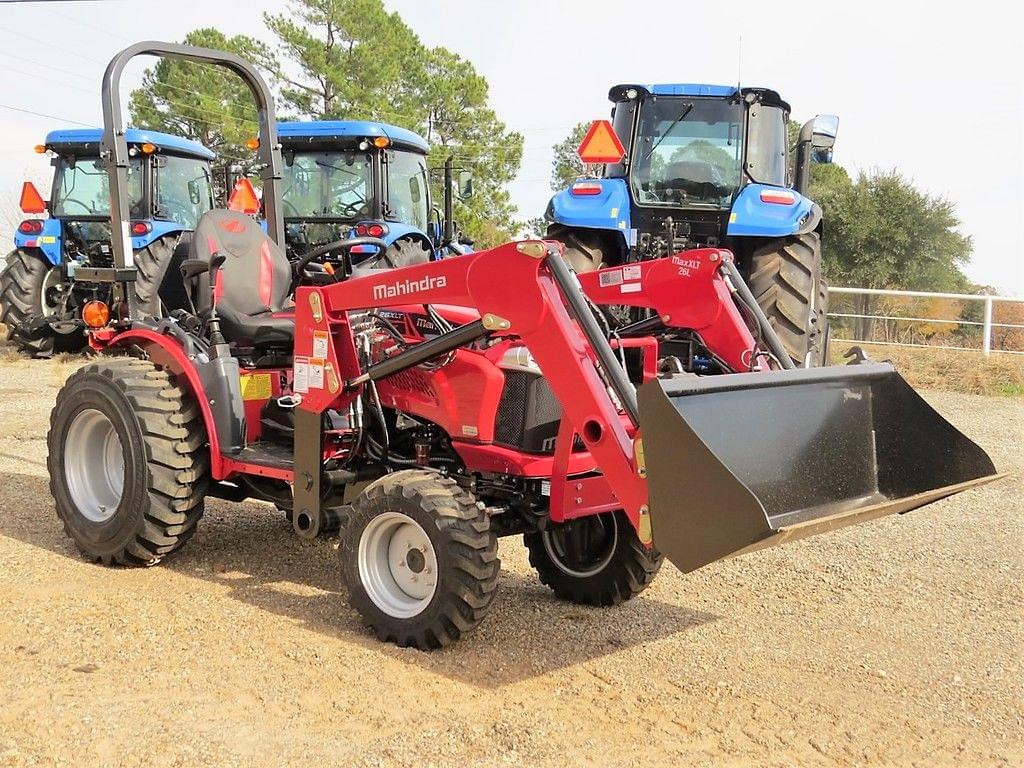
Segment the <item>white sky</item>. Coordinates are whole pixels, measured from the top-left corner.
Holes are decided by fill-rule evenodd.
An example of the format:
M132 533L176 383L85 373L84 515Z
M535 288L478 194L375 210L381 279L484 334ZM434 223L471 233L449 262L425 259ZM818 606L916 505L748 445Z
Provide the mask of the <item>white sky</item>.
M492 103L503 121L526 137L522 173L510 190L524 218L542 215L549 196L550 147L577 121L607 116L609 86L621 82L736 82L738 38L742 35L742 82L776 88L792 105L796 118L805 119L817 112L837 113L842 122L834 159L849 169L897 168L926 191L952 198L975 248L968 276L1012 295L1024 295L1024 151L1024 55L1012 2L821 2L800 4L763 2L701 3L642 0L630 3L575 0L386 0L429 45L446 45L471 61L490 83ZM106 61L125 44L144 39L176 40L200 25L267 38L260 12L282 10L286 0L88 0L84 2L0 3L0 104L99 125L99 81ZM48 167L31 149L49 130L65 123L0 108L0 194L16 191L25 176L46 178ZM138 81L139 63L125 89ZM796 19L808 16L805 29Z

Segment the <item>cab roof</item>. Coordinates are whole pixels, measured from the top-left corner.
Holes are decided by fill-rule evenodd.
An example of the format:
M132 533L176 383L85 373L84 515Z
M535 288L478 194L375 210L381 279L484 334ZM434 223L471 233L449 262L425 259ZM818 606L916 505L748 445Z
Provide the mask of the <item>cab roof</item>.
M278 135L283 145L294 147L302 143L319 143L330 139L345 138L372 138L382 136L388 138L395 146L425 153L429 152L429 145L421 136L409 130L380 122L331 120L325 121L278 122Z
M213 160L216 156L214 152L197 142L174 135L149 130L130 128L125 131L125 137L128 144L136 144L151 143L163 150L207 160ZM62 148L79 145L84 149L89 150L97 149L102 137L103 130L96 128L85 128L81 129L63 129L52 131L46 135L45 143L47 147Z
M791 110L789 104L783 100L777 91L761 87L739 87L735 85L726 85L683 83L675 84L621 84L612 87L609 92L609 100L613 102L627 101L626 90L635 89L641 93L657 96L730 97L739 91L742 95L755 94L766 104L783 107L787 113Z

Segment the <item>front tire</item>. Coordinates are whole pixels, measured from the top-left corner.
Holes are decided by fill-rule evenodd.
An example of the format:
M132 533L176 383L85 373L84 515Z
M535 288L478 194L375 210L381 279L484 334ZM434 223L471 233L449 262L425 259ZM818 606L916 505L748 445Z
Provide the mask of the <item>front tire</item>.
M191 537L202 514L208 479L208 458L203 420L192 398L167 373L148 361L125 357L105 359L75 372L60 391L50 417L47 464L56 510L66 532L86 558L108 565L151 566L182 547Z
M43 317L62 316L65 312L65 299L61 297L62 278L60 268L51 264L36 250L16 249L8 255L4 269L0 274L0 319L7 327L9 339L22 351L35 357L48 357L56 353L80 351L85 343L85 335L79 327L67 333L59 333L47 323L32 330L29 326L33 320Z
M637 595L649 586L660 569L663 559L660 553L643 545L625 514L621 511L583 517L564 523L550 523L545 530L524 534L524 544L528 550L530 564L535 568L542 583L551 588L558 598L574 603L596 606L617 605Z
M822 275L821 240L819 232L810 232L769 242L753 252L748 280L751 290L795 365L799 367L813 367L827 364L827 319L823 303L828 299Z
M497 590L500 562L497 555L497 539L482 508L470 493L451 479L429 471L407 470L387 475L368 486L358 498L342 534L339 554L352 605L381 640L424 650L444 647L478 626L488 612Z

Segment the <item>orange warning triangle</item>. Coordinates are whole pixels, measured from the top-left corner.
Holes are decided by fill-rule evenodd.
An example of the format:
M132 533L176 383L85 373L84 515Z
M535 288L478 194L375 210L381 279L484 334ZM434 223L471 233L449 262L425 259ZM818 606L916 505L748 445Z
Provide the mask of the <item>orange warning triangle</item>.
M577 151L582 162L587 164L614 163L620 162L625 155L625 149L614 131L611 123L607 120L596 120L592 124Z
M228 210L254 215L260 213L260 201L252 184L248 178L240 177L236 182L230 194L227 206Z

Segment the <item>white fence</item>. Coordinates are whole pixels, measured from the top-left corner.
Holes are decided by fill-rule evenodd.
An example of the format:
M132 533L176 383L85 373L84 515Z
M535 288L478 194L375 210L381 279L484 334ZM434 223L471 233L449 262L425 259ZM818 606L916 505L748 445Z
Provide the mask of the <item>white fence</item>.
M987 356L993 352L992 343L993 330L997 328L1014 329L1024 332L1024 324L993 321L993 306L999 302L1024 304L1024 299L1018 298L983 295L841 287L830 287L829 295L842 295L944 299L966 302L983 302L982 321L959 318L944 318L881 314L863 314L829 311L829 317L866 320L878 320L913 323L934 323L955 324L959 326L980 326L982 333L981 352ZM832 337L837 340L874 344L887 344L900 346L925 347L971 351L980 351L976 348L950 345L909 343L887 340L881 341L870 339ZM1018 349L997 349L998 353L1024 354L1024 345Z

